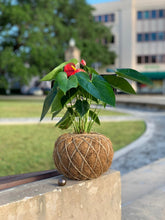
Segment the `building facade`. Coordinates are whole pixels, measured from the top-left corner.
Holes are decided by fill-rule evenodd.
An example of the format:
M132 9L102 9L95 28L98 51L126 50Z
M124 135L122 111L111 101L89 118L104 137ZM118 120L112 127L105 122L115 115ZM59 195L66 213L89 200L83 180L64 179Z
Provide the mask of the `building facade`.
M161 93L165 93L165 0L121 0L119 1L109 2L92 5L95 9L94 13L93 13L95 21L104 23L108 27L110 28L113 34L113 38L110 45L110 49L116 52L117 56L115 63L115 67L122 68L132 68L137 70L141 72L152 79L154 83L154 87L150 88L143 85L137 85L139 92L148 92L148 88L150 92Z

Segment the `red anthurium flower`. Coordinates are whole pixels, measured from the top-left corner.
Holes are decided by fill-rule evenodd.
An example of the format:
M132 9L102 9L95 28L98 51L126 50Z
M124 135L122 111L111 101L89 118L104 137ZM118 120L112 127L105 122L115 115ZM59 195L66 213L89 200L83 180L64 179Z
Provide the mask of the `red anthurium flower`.
M80 63L82 66L86 66L86 62L83 58Z
M64 68L64 72L68 73L67 74L67 77L71 77L69 76L76 74L78 72L86 72L84 70L79 68L80 69L76 69L76 67L74 63L69 63L65 65Z
M69 63L65 65L64 68L64 72L66 72L68 77L75 74L74 71L75 73L76 68L74 63Z

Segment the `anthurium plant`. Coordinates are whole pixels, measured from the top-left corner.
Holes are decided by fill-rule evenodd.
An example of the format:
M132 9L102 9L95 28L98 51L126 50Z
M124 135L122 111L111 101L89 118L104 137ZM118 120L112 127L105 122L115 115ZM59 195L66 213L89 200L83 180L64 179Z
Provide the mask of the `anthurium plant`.
M87 66L85 61L81 60L80 65L76 59L72 59L67 62L65 62L54 68L52 71L42 78L42 81L54 81L53 86L45 99L40 120L42 120L50 109L52 116L52 120L61 110L65 109L65 112L62 118L57 122L56 126L62 129L67 129L72 125L75 133L90 133L93 123L101 124L97 113L99 113L97 108L93 108L94 104L99 105L97 104L101 104L105 107L107 104L111 106L115 106L115 96L114 89L117 89L123 92L131 94L135 94L135 91L127 80L128 79L136 81L145 84L152 84L152 82L146 77L140 73L135 70L131 69L120 69L112 70L112 74L108 75L102 76L93 68Z

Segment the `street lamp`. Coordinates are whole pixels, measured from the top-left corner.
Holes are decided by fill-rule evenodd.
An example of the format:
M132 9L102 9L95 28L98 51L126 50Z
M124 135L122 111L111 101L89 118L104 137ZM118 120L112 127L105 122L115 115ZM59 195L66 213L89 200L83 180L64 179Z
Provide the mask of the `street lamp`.
M75 43L76 45L75 40L74 38L71 38L69 42L69 46L71 47L75 47Z

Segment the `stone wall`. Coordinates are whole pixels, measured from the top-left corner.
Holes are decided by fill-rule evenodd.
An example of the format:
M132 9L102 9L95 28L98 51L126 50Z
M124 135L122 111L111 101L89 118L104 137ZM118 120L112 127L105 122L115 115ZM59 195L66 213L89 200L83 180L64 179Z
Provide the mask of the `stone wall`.
M116 171L110 170L104 174L100 177L96 179L85 181L76 181L68 180L65 186L58 186L58 179L62 177L59 176L44 180L19 186L6 190L0 191L0 219L3 220L71 220L69 219L76 220L121 220L121 190L120 173Z

